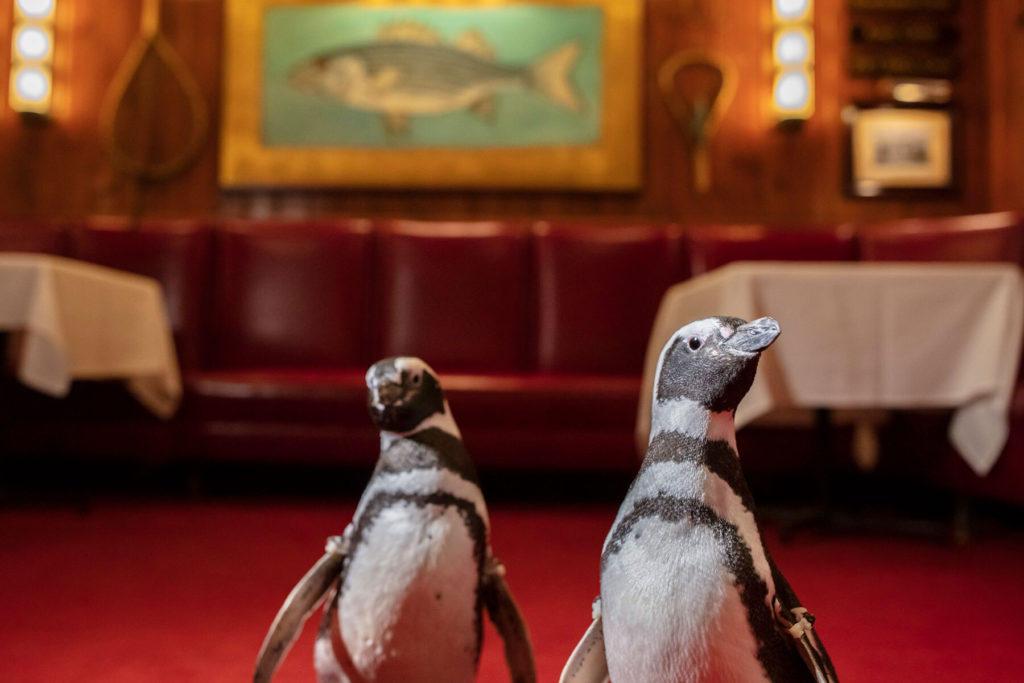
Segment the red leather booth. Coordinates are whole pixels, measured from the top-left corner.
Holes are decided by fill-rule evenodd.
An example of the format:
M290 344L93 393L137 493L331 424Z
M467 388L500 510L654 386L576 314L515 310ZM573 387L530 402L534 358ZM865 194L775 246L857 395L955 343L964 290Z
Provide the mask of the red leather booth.
M456 418L480 467L532 470L634 471L633 430L642 363L650 328L663 292L672 284L728 262L743 259L849 260L920 257L1019 260L1022 227L1013 213L878 227L680 226L650 221L432 221L319 218L304 220L181 220L102 218L68 222L0 220L0 249L56 253L151 276L163 284L186 387L180 412L164 423L138 406L117 383L79 382L66 400L46 398L5 379L0 393L11 415L3 439L13 449L209 462L224 461L371 464L378 450L377 437L365 412L364 371L378 358L400 354L420 355L440 373ZM1014 430L996 479L974 481L953 470L946 483L990 495L1024 501L1020 472L1024 458L1024 398L1014 404Z
M858 259L858 244L854 226L850 223L831 226L701 225L691 227L688 232L690 267L691 273L695 276L735 261L753 260L798 261L848 261Z

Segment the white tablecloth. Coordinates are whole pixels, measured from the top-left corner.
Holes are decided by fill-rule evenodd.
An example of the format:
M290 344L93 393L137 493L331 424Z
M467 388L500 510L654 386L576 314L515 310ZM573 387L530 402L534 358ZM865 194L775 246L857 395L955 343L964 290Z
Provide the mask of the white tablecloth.
M12 332L10 361L18 378L33 389L58 397L66 395L73 379L123 379L134 396L156 415L167 418L176 410L182 391L174 344L159 283L152 279L62 257L0 252L0 330Z
M653 374L661 349L676 329L693 320L721 314L751 320L768 314L779 321L782 335L762 356L756 381L736 413L738 427L781 407L853 409L868 408L905 409L946 407L955 409L948 437L976 473L986 474L995 463L1008 437L1007 412L1016 381L1024 321L1024 294L1020 270L1011 264L819 263L743 262L729 265L670 288L663 298L648 345L637 426L637 442L646 447L649 425Z

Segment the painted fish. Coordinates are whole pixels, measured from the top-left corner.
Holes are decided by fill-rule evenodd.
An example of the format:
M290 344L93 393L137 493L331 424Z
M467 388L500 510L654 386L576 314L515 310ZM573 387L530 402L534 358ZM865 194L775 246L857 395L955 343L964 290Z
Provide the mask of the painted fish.
M372 42L347 46L312 58L297 65L289 74L289 85L301 91L335 99L350 107L376 112L382 115L389 132L407 130L409 117L469 110L482 114L492 113L496 94L517 91L536 91L574 112L580 112L581 102L569 76L581 51L577 42L566 43L528 65L508 65L495 61L493 50L477 32L468 32L453 45L446 45L428 28L404 22L387 28Z

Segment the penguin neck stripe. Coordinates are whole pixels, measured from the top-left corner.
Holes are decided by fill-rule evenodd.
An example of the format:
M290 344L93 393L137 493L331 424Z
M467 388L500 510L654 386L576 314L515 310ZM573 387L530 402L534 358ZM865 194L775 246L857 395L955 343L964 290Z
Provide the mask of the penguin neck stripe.
M436 492L444 492L473 503L478 514L489 528L488 514L482 493L477 483L469 481L459 474L446 468L429 466L398 471L378 473L372 478L358 504L354 518L361 517L369 501L381 493L426 494Z
M468 481L478 485L478 478L475 466L461 439L442 429L435 427L430 427L393 440L384 445L374 474L403 472L415 469L443 468L451 471Z
M727 527L731 527L735 530L738 539L738 529L721 518L707 505L701 501L660 494L652 498L645 498L635 502L631 511L617 523L602 553L602 569L609 559L620 551L627 538L637 523L645 518L656 517L668 522L678 522L687 521L712 528L721 541L727 540L728 536L722 537L721 532Z
M439 429L448 433L457 438L461 438L461 433L452 415L446 400L443 403L443 410L430 414L423 419L412 429L406 432L399 432L386 430L382 430L382 434L386 433L395 437L407 437L424 430L429 429Z
M685 398L655 400L652 409L650 440L663 433L675 432L696 438L714 440L723 440L735 445L735 424L733 411L713 412L698 402Z
M722 519L706 504L696 500L660 495L635 502L632 510L620 520L613 530L601 559L602 573L605 566L621 549L638 523L643 519L657 518L669 523L685 522L709 528L713 532L724 552L725 568L733 576L740 599L746 611L757 646L756 656L768 679L774 683L785 683L811 681L808 671L788 640L776 626L775 617L767 599L769 591L766 580L758 574L751 550L736 526Z
M664 432L653 437L640 472L641 476L648 467L660 462L694 463L705 468L725 482L749 512L755 513L755 504L744 475L736 452L731 444L725 441L706 441L674 432Z

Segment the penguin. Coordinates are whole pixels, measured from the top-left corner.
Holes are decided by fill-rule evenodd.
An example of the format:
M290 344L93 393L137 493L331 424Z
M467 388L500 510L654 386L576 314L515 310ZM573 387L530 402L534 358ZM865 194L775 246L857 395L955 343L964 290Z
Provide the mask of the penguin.
M753 382L760 354L775 340L780 331L776 320L767 317L748 322L733 317L714 317L689 323L674 333L663 348L656 368L649 447L639 472L629 488L603 546L600 567L600 597L595 601L593 622L567 662L559 681L565 683L648 683L759 682L785 683L838 681L833 666L813 627L814 618L802 605L765 548L755 518L754 503L737 458L734 410Z
M258 655L253 683L268 683L312 612L324 603L323 620L314 646L314 661L319 683L468 683L475 678L482 643L482 612L485 607L505 643L506 660L514 683L536 683L536 672L527 629L503 576L505 567L493 557L489 541L489 518L473 463L465 447L435 371L417 357L395 357L379 361L366 371L367 403L372 421L380 431L380 456L352 519L342 535L329 538L323 556L289 594L271 626Z

